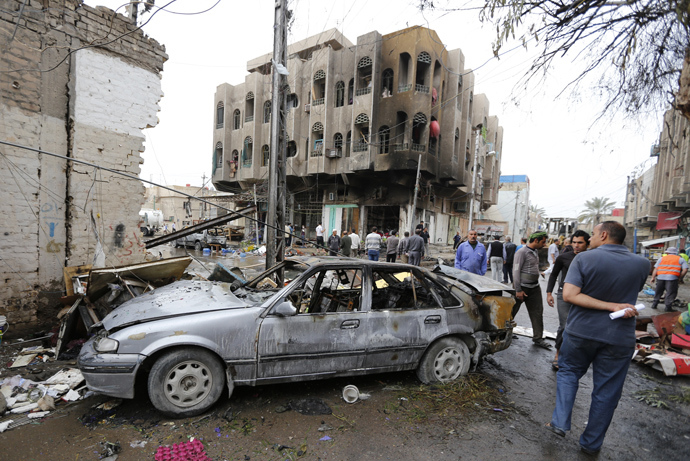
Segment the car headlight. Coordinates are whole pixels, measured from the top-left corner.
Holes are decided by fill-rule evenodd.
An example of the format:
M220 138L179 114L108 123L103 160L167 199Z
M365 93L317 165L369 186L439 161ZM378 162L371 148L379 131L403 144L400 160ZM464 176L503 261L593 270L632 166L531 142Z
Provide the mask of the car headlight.
M117 351L119 344L119 342L113 339L109 338L105 336L101 336L95 340L94 344L94 348L96 352L101 353L113 353Z

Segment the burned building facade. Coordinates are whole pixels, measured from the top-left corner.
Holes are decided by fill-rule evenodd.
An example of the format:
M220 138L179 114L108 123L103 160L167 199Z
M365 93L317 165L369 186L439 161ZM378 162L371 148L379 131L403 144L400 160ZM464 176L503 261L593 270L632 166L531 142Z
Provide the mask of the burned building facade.
M288 85L284 89L287 102L284 115L287 144L288 219L298 228L306 226L309 237L313 237L316 224L321 222L327 231L353 229L364 235L372 225L384 231L409 228L418 166L421 171L415 218L427 222L433 243L449 242L457 229L466 232L471 197L475 197L475 213L496 203L500 170L502 131L496 116L490 116L487 96L474 94L474 74L466 68L463 54L459 49L447 51L435 31L420 27L414 27L386 35L373 31L359 37L355 45L334 29L288 46ZM270 154L271 80L271 54L248 61L248 73L243 84L218 86L214 103L215 118L213 131L214 163L213 183L220 190L239 192L267 180Z
M139 229L139 210L144 199L144 188L141 181L28 149L36 149L99 165L110 170L136 176L140 173L144 138L143 129L157 124L158 103L162 95L161 72L167 56L163 47L136 28L129 19L103 7L92 8L77 0L7 0L0 12L0 139L15 145L0 144L0 188L3 237L0 246L3 263L0 268L0 315L6 316L13 334L36 327L41 320L55 322L54 314L62 307L57 300L65 294L64 267L94 264L111 266L143 261L145 252Z

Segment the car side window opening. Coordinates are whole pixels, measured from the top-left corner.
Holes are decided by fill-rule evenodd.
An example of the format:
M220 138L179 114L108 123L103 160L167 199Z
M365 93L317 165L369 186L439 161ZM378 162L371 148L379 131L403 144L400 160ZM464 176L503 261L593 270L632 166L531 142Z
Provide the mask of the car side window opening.
M316 272L299 285L286 297L297 309L299 314L321 314L339 312L355 312L361 310L361 295L362 279L361 270L355 269L340 268L340 269L321 270Z
M458 301L443 288L423 275L415 272L403 272L396 270L377 269L373 271L372 298L372 310L419 309L429 309L459 305Z

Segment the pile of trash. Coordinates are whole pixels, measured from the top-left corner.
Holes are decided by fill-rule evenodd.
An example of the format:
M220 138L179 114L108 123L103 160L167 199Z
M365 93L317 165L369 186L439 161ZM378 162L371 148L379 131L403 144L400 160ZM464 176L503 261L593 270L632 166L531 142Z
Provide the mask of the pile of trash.
M637 318L636 333L638 343L632 360L649 366L662 372L667 376L690 375L690 304L687 304L687 310L683 312L672 312L660 314L650 318ZM648 327L652 324L651 332Z
M53 411L60 402L69 402L76 401L91 395L84 383L84 377L78 369L66 367L44 381L37 382L17 375L0 380L0 432L28 423L32 420L46 417Z

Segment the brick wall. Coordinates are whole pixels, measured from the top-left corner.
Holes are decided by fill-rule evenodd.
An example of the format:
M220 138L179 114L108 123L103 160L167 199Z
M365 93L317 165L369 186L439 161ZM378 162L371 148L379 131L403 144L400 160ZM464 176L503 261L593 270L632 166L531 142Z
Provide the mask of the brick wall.
M167 58L164 47L135 28L128 19L104 7L92 8L76 0L28 0L20 18L19 13L23 0L6 0L0 12L0 139L78 159L133 175L139 175L144 137L142 130L157 124L158 102L161 98L160 73ZM107 266L143 261L144 251L138 228L138 212L145 195L140 182L111 173L23 149L0 145L0 217L0 259L0 315L6 315L11 326L10 335L55 323L54 313L59 309L58 298L64 294L63 267L93 263L98 234Z

